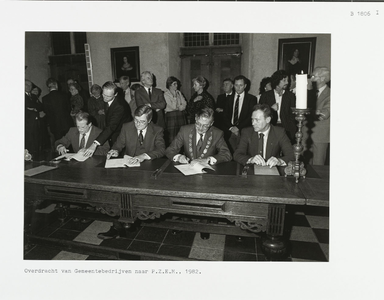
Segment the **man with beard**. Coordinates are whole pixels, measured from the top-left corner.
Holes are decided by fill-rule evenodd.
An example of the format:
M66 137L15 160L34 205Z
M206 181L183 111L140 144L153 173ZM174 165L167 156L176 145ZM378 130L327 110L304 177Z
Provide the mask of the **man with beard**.
M271 82L272 90L262 94L260 100L260 104L266 104L270 106L272 110L272 115L271 124L275 126L282 127L284 128L292 144L295 142L296 125L294 115L292 112L291 108L296 106L296 99L295 95L291 92L287 90L288 84L288 74L283 70L279 70L274 73L271 77Z

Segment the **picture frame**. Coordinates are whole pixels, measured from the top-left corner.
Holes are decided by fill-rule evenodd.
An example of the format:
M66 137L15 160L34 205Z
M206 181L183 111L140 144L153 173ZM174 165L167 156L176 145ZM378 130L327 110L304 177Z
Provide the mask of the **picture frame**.
M289 75L294 74L301 74L302 71L305 74L311 74L314 68L314 64L316 44L316 37L309 38L299 38L279 39L278 50L278 70L286 70Z
M140 69L139 50L139 46L134 46L136 47L131 47L111 48L111 55L112 73L114 79L118 79L122 76L126 75L130 77L130 82L140 82Z

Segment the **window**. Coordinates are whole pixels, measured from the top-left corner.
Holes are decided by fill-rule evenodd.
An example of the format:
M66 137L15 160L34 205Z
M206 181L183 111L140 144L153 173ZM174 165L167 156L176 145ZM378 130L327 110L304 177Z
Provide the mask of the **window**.
M202 46L208 46L209 44L209 34L207 33L184 33L184 45L185 47Z
M239 44L240 33L214 33L214 45L235 45Z
M86 36L86 32L73 32L73 40L71 41L71 32L54 32L51 33L53 52L54 55L77 54L76 53L85 53L84 44L87 43ZM75 53L71 52L71 47L74 47ZM75 45L71 45L72 42Z
M184 46L187 47L207 46L236 45L240 44L240 33L184 33Z

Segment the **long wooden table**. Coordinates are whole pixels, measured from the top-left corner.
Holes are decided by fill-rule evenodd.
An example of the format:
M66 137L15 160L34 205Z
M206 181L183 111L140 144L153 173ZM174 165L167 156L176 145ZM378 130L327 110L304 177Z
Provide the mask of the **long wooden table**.
M154 171L164 166L166 158L142 163L139 168L104 169L105 157L95 156L83 162L62 161L56 169L30 177L25 177L25 203L32 213L35 207L43 201L47 200L59 203L64 212L69 203L90 205L103 214L124 223L128 226L138 219L143 220L156 219L167 213L195 216L225 218L245 232L266 233L266 237L263 243L263 250L268 258L273 259L286 254L286 243L282 238L286 205L306 205L325 206L329 205L329 167L314 167L311 172L316 176L304 178L296 185L294 177L253 175L253 170L249 170L248 175L242 175L242 166L233 161L215 166L215 172L189 176L185 176L177 170L172 161L156 179L153 175ZM26 163L26 170L37 165L32 163Z

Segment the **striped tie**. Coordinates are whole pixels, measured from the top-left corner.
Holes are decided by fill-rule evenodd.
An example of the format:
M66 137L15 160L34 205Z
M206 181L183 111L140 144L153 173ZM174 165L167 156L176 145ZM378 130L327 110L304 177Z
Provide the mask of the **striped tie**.
M79 149L83 149L85 146L85 138L86 134L83 134L82 139L81 138Z

